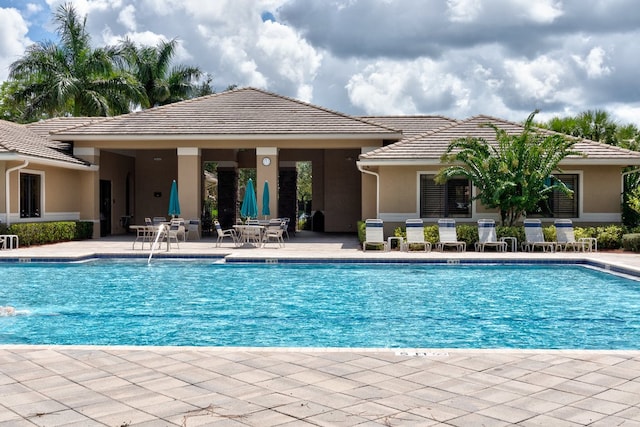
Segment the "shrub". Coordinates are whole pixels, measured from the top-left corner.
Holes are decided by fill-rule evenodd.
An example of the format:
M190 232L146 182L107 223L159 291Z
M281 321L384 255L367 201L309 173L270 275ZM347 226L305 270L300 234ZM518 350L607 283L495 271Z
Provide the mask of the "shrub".
M472 248L479 239L478 229L476 225L464 224L460 224L456 226L456 230L458 241L465 241L467 248Z
M640 233L632 233L628 234L624 234L622 237L622 246L624 250L636 252L640 252Z
M604 227L596 227L596 237L598 241L598 249L617 249L621 247L622 243L622 235L624 234L624 230L622 226L616 225L611 225Z
M63 221L58 222L15 223L9 226L6 234L12 234L17 235L21 246L42 245L42 244L55 243L65 241L87 239L91 238L93 231L93 223L89 222Z

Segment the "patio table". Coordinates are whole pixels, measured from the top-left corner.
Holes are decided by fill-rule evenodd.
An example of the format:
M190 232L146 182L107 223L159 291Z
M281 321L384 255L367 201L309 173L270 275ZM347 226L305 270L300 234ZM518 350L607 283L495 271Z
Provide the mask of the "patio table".
M238 236L238 241L240 246L247 244L256 245L261 245L263 238L263 234L265 227L261 225L234 225L233 228L237 230Z

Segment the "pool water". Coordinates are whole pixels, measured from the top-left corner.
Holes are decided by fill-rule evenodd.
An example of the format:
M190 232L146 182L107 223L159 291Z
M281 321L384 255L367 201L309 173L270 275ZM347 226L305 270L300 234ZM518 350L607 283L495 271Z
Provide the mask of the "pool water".
M640 349L640 282L579 266L504 265L324 264L221 264L205 261L159 261L148 265L143 261L103 260L81 264L14 264L2 266L4 284L0 289L0 305L16 307L17 315L0 317L0 344L61 344L298 347L588 349Z

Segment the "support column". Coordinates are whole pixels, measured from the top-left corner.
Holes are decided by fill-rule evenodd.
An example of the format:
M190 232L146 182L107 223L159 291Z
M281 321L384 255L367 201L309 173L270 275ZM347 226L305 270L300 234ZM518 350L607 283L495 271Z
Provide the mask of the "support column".
M258 213L259 217L262 217L261 213L263 209L262 204L263 190L265 180L269 185L269 192L270 198L269 202L270 218L275 218L279 216L278 209L278 151L277 147L256 147L256 192L259 210Z
M199 148L195 147L180 147L177 149L178 163L178 190L181 212L180 216L186 220L200 218L201 214L202 196L202 182L203 178L202 171L201 153Z
M77 195L76 199L79 200L80 221L93 221L93 238L96 239L100 237L100 173L99 169L95 171L86 172L86 178L81 180L81 193ZM74 155L99 167L100 161L100 150L92 147L76 147L74 150Z
M238 185L237 162L223 161L218 163L217 171L218 183L218 218L213 218L219 220L222 228L226 229L232 227L236 221L236 215L238 203L237 197L238 193Z

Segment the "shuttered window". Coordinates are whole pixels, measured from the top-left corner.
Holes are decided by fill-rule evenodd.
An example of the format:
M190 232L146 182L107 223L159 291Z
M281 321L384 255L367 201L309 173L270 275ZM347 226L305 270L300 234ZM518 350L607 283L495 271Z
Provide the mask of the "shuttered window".
M36 218L41 216L41 200L42 196L41 191L41 176L37 174L21 173L20 176L20 218Z
M546 201L541 202L538 212L531 213L527 216L534 217L559 218L578 218L579 214L578 210L580 193L579 188L579 174L556 174L555 177L564 183L567 187L573 191L572 198L558 190L555 190Z
M420 176L420 215L422 218L471 217L470 188L469 180L463 178L457 179L452 179L443 184L437 184L434 180L435 175L428 175L424 174Z

